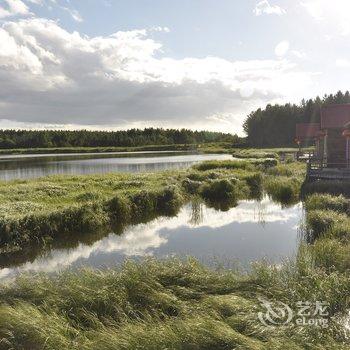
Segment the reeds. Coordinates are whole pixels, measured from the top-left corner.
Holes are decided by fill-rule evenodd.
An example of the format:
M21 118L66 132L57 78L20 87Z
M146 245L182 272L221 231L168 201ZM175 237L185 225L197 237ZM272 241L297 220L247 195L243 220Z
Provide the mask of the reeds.
M0 349L22 349L26 350L47 349L131 349L183 349L188 350L199 349L303 349L307 343L309 349L346 349L346 336L334 320L327 329L299 328L292 324L287 327L266 328L259 323L256 313L261 309L259 297L286 302L291 305L298 300L322 300L330 302L330 317L335 319L344 314L350 305L347 296L350 287L349 281L335 271L330 277L310 265L306 268L289 263L276 270L261 264L249 275L241 276L230 270L212 270L205 268L193 259L185 261L171 259L164 261L147 260L140 263L127 262L120 270L66 272L52 277L42 276L22 277L10 285L0 287Z
M288 205L296 203L299 201L300 193L300 186L301 182L299 178L290 177L285 177L281 176L279 177L275 177L271 176L266 180L265 187L266 191L271 198L275 201L279 202L285 205Z
M201 163L186 171L171 171L147 174L117 174L78 176L54 176L40 179L0 183L0 251L17 250L28 244L44 244L49 241L57 239L63 234L108 229L118 226L147 220L158 215L175 215L178 209L190 196L199 195L217 208L225 210L234 205L239 199L260 198L264 187L274 200L284 203L290 203L298 200L299 186L299 178L270 175L274 168L282 169L281 165L274 167L276 160L262 159L249 161L213 161Z

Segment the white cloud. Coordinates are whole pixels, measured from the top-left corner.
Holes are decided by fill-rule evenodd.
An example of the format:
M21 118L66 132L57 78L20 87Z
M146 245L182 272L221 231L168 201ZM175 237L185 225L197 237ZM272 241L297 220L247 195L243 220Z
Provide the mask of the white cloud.
M291 54L300 59L302 59L306 57L307 56L305 52L297 50L291 50Z
M307 13L313 17L319 23L324 25L326 30L330 32L334 32L334 28L341 35L350 35L350 0L305 0L300 2L301 6L306 9Z
M169 33L170 31L171 30L167 27L155 26L150 29L156 32L162 32Z
M271 5L268 0L260 0L256 5L253 11L256 16L259 16L264 14L269 15L273 14L278 15L282 15L286 13L286 10L277 5Z
M285 41L281 41L275 48L275 53L278 57L282 57L286 55L289 50L290 45L288 41L284 40Z
M349 68L350 66L350 60L342 58L336 60L336 66L342 68Z
M30 14L29 9L25 3L23 1L19 0L5 0L2 2L6 3L6 7L0 6L0 18L4 18L14 16L21 15L21 16Z
M77 10L62 6L61 9L62 9L68 13L69 13L69 14L75 21L79 22L83 22L83 19L79 12Z
M78 22L82 22L83 20L82 16L77 10L67 6L63 6L55 0L12 0L0 0L0 2L3 1L6 5L5 7L0 5L0 18L3 18L15 16L27 16L32 14L29 9L28 5L33 4L43 6L47 6L50 10L54 6L68 13L72 18L74 20ZM162 30L166 31L167 27L156 27ZM67 1L67 2L69 6L69 1Z
M36 258L34 261L25 263L19 267L0 269L0 279L11 277L19 273L28 272L50 272L62 270L72 265L81 259L86 260L99 254L117 253L124 257L149 256L153 256L157 249L168 244L168 232L175 231L181 227L215 229L224 227L234 223L238 224L253 223L265 225L271 223L279 223L284 224L296 218L301 208L299 204L294 207L281 211L280 205L273 203L266 198L260 203L253 201L241 201L237 207L225 212L218 211L201 205L200 210L202 214L198 222L191 219L192 215L192 210L190 206L184 206L176 216L171 218L160 217L148 223L132 226L126 229L122 235L111 234L91 245L79 244L76 248L63 250L57 249L52 251L46 255ZM294 229L298 229L297 225Z
M24 125L31 123L48 125L57 123L83 126L94 125L117 127L138 127L149 126L205 128L240 132L243 119L252 109L285 96L301 99L299 86L311 84L310 74L299 71L295 65L282 57L288 50L289 45L284 43L276 52L280 56L278 60L231 61L215 57L175 59L160 56L162 44L148 37L147 30L118 32L109 36L91 37L81 35L77 32L69 33L55 22L43 19L30 18L3 24L0 30L0 96L0 118ZM218 116L222 116L228 123L218 123Z

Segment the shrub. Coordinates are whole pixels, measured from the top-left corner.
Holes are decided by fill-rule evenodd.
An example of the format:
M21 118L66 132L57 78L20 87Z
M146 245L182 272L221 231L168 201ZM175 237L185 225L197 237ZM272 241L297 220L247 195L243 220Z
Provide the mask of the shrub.
M309 182L305 182L302 187L302 194L305 198L308 195L316 193L330 194L338 196L341 195L349 197L350 195L350 181L326 180L319 180L317 181Z
M349 207L349 200L348 200L341 195L342 196L334 196L327 194L313 194L306 199L305 204L307 210L332 210L340 212L347 212Z
M336 239L344 243L348 243L350 240L350 224L349 220L345 220L347 221L337 222L324 234L328 237Z
M198 193L198 191L203 182L199 181L195 181L188 178L185 178L182 183L182 187L184 188L186 192L190 194L194 194Z
M315 261L315 265L318 267L324 268L328 271L336 270L342 272L347 271L350 267L350 245L345 245L338 241L333 239L318 239L311 248L312 253Z
M299 200L300 186L300 181L295 178L278 177L274 178L270 178L266 181L266 185L265 187L268 194L273 200L281 203L286 205L295 203Z
M117 195L114 197L106 203L106 210L108 211L111 222L114 225L119 224L123 224L129 221L130 221L131 215L130 201L126 198L119 195Z
M213 201L229 201L236 200L237 196L237 193L235 185L227 179L220 180L215 180L206 184L202 187L201 192L202 197L208 200Z
M308 236L311 240L311 241L317 238L322 234L323 234L328 230L334 227L335 224L343 222L347 220L347 216L343 214L329 210L315 210L307 212L306 224L308 232Z
M99 192L95 191L91 191L89 192L85 192L78 195L77 196L76 198L78 202L85 202L96 201L101 199L101 195Z
M131 205L130 210L132 217L133 221L138 222L139 220L143 220L148 218L154 214L156 210L157 206L157 191L148 191L144 190L129 196L129 198Z
M267 158L268 159L253 161L253 164L257 165L261 165L265 168L267 169L268 168L274 167L278 165L278 161L277 159Z
M170 215L174 215L182 204L183 203L183 199L180 193L178 188L175 186L170 186L165 188L160 192L158 193L157 198L157 202L156 207L157 211L161 214Z
M213 161L206 161L201 163L194 166L195 169L199 171L205 171L209 170L222 168L225 169L253 169L253 164L249 162L233 160L221 161L211 160Z
M249 187L251 195L254 196L260 196L262 192L263 182L263 177L261 173L254 173L254 174L246 176L244 179Z

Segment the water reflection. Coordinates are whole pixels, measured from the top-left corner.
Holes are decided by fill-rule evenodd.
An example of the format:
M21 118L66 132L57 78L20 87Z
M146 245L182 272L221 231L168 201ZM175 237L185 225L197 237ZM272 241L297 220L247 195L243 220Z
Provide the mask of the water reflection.
M187 152L168 152L146 153L106 153L58 155L29 155L0 157L0 180L26 179L58 174L88 174L118 172L140 172L157 171L169 169L180 169L188 167L197 162L216 159L218 160L233 159L231 155L219 154L191 154Z
M225 212L221 212L197 202L184 206L175 218L160 217L150 222L129 227L120 235L112 233L91 243L76 243L73 248L55 249L17 267L8 267L0 270L0 278L11 277L22 272L56 272L67 268L86 267L107 267L114 266L127 258L139 258L148 256L165 257L173 255L184 256L189 255L197 257L205 263L210 264L214 259L238 260L243 267L248 267L251 262L265 258L272 262L279 262L283 259L294 255L298 245L298 227L302 212L301 203L282 210L280 206L265 198L261 201L241 201L237 207Z

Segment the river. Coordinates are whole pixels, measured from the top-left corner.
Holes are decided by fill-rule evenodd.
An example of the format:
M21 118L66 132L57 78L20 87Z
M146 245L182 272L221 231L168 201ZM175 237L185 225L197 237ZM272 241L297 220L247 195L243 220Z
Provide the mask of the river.
M91 235L78 237L73 235L71 239L60 241L58 245L37 253L31 249L26 253L20 252L17 257L0 257L0 278L10 278L20 273L53 272L83 267L100 268L113 267L120 264L127 259L134 259L139 260L148 257L165 258L175 256L182 258L189 256L193 256L205 264L210 266L218 262L226 264L236 264L245 270L249 269L251 263L265 259L270 263L278 264L289 258L294 258L301 239L299 229L302 217L302 207L301 203L286 208L272 201L267 196L260 200L244 200L239 202L237 206L225 212L213 209L200 202L195 202L184 205L175 217L159 217L149 222L127 227L122 232Z
M4 155L0 156L0 180L28 179L41 177L50 175L67 174L73 175L78 174L92 174L118 172L151 172L172 169L181 169L186 168L196 163L207 160L221 160L234 159L230 154L202 154L186 152L167 152L129 152L69 154L9 155Z

